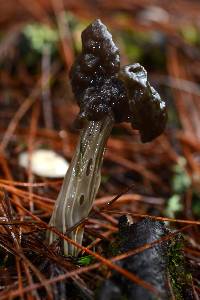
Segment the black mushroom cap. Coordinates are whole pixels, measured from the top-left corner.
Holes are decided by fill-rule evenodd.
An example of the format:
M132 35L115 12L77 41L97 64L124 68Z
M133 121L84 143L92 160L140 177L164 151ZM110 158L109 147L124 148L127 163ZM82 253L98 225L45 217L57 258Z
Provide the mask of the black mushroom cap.
M80 107L79 119L84 119L96 121L104 119L109 114L113 116L116 122L121 122L126 121L131 122L132 126L140 131L142 141L147 142L161 134L164 129L166 122L166 111L165 104L161 99L158 93L152 88L147 80L147 74L143 67L138 64L126 66L120 70L120 61L119 50L114 43L111 35L104 24L100 20L96 20L85 29L82 33L82 52L76 60L70 72L70 77L73 91Z
M96 20L82 32L82 52L77 59L71 69L70 75L73 91L80 107L80 112L79 117L88 119L89 120L101 120L108 114L113 114L115 118L116 122L126 121L128 120L127 116L129 112L129 108L127 102L126 90L122 82L118 80L117 75L120 69L120 64L119 49L117 48L112 40L112 36L108 31L106 27L100 20ZM120 114L115 113L121 110Z
M129 102L129 107L132 113L131 121L133 128L139 129L140 133L142 142L148 142L160 135L164 131L167 120L167 115L165 102L162 100L156 90L152 87L148 81L147 77L147 73L145 69L138 63L134 63L136 64L126 66L122 68L119 74L119 78L123 81L127 91Z

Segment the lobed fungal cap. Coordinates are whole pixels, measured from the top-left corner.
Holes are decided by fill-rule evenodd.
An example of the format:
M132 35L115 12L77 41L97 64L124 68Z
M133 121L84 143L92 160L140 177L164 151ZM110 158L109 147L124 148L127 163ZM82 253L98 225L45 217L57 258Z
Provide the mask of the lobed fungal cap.
M96 121L104 119L107 115L111 115L118 122L129 121L132 126L140 131L141 138L142 142L146 142L150 141L162 133L165 127L167 118L165 102L160 97L153 87L149 84L146 70L138 63L127 66L120 69L120 61L119 50L114 43L111 35L104 24L98 19L88 26L82 33L82 52L78 57L72 67L70 74L72 88L80 107L80 111L78 119L84 119Z
M124 81L127 87L132 89L133 88L141 87L145 88L147 85L147 73L143 66L142 67L139 63L135 63L135 64L125 66L120 70L120 74L119 75L121 80Z
M112 35L108 31L105 25L98 19L95 21L82 32L82 37L83 53L88 54L92 57L92 56L96 57L96 61L100 62L99 74L101 71L106 74L114 74L119 71L120 65L119 49L117 48L112 39Z
M120 71L119 76L126 88L128 97L129 105L133 117L131 119L132 126L140 131L141 138L142 142L148 142L160 135L164 130L166 124L167 118L166 106L164 101L160 97L156 90L152 87L148 81L147 74L146 70L138 63L123 67Z

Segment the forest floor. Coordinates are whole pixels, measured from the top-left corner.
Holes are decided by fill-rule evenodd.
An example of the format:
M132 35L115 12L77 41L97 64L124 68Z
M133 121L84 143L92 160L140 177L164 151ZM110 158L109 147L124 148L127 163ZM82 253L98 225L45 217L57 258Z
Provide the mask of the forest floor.
M63 0L15 1L9 0L1 4L0 21L0 198L0 299L63 299L60 294L54 295L59 282L69 282L73 291L69 293L66 299L94 299L97 287L107 278L111 276L112 270L119 271L115 262L122 260L125 256L109 252L109 245L115 245L119 218L123 215L131 215L134 222L147 218L155 221L164 221L170 231L165 236L166 240L172 240L172 236L182 234L184 241L182 249L190 278L190 284L194 299L200 299L200 229L200 66L200 27L198 16L200 5L197 1L176 1L167 4L163 1L153 1L151 6L148 1L116 1L115 5L110 1L77 1L77 3ZM97 17L102 19L112 33L115 42L120 48L121 60L124 64L139 62L147 69L150 81L166 101L168 109L168 123L164 134L151 143L141 144L138 132L125 123L115 126L108 141L102 169L102 180L98 194L88 219L84 221L85 233L82 249L77 259L62 256L59 243L49 246L45 240L45 235L55 202L62 184L62 177L38 176L29 162L36 149L52 150L70 162L80 133L73 126L78 110L71 88L68 74L74 59L81 50L81 31ZM121 274L136 284L144 286L144 282L129 274L127 270L120 268ZM23 152L28 152L28 163L26 169L20 164L20 157ZM135 250L135 254L155 246L148 244ZM65 235L58 232L59 240L66 239ZM156 240L156 245L164 242L161 238ZM107 204L114 199L111 206Z

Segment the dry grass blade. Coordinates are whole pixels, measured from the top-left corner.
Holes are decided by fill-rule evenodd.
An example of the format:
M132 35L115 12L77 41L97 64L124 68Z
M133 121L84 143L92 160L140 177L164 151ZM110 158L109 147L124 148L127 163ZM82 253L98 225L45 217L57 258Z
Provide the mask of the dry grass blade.
M160 217L146 214L141 214L133 213L128 211L106 210L106 209L102 211L105 211L106 213L110 213L118 215L130 215L134 217L141 218L151 218L152 220L165 221L177 223L189 224L194 225L200 225L200 221L188 220L176 219L164 217Z
M29 260L24 254L21 245L21 239L20 228L17 226L7 225L7 224L3 226L8 234L8 237L9 235L11 239L10 243L6 238L4 241L4 243L2 243L3 248L10 249L11 249L11 253L15 254L16 263L18 276L19 293L23 299L23 288L21 270L21 260L30 268L39 280L41 282L43 282L45 278L40 272ZM8 222L11 221L11 223L13 218L12 214L12 210L11 205L9 199L5 194L3 198L1 201L1 212ZM47 292L49 299L53 299L52 296L51 286L45 284L45 288Z
M26 113L31 107L36 100L36 99L39 95L41 92L41 87L40 89L41 83L41 77L36 84L29 97L26 99L24 101L15 114L10 123L6 131L0 144L0 153L3 153L5 150L9 142L17 127L19 122ZM50 77L51 76L49 79L54 76L58 68L58 64L57 63L52 66Z

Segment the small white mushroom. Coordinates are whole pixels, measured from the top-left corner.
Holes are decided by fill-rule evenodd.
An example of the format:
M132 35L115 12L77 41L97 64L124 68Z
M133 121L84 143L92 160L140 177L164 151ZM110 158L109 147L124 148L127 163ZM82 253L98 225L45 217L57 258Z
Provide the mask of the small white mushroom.
M166 10L161 7L152 5L151 5L149 6L148 6L139 13L138 16L139 19L142 23L147 24L152 22L163 23L168 23L170 18L169 14Z
M51 150L43 149L33 150L31 157L30 155L30 165L34 174L39 176L53 178L62 178L64 177L69 166L69 163L62 157L53 151ZM29 157L28 152L21 152L19 156L19 165L24 168L28 169L29 165Z

